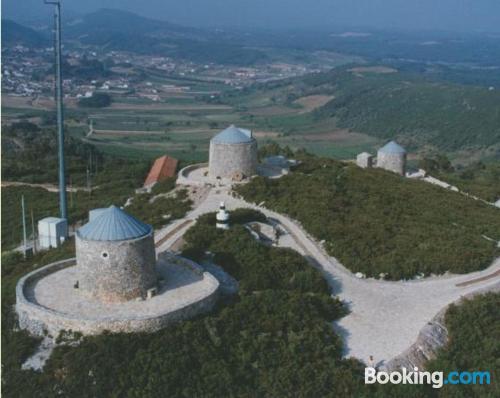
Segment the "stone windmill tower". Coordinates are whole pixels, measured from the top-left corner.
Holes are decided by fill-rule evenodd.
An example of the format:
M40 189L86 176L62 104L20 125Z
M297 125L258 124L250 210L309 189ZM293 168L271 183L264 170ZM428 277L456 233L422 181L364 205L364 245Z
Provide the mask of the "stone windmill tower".
M377 157L377 167L396 173L400 175L405 176L406 170L406 162L407 154L406 150L394 141L391 141L378 150Z
M152 227L139 221L116 206L111 206L101 212L88 223L79 229L76 234L76 253L79 270L78 287L82 293L105 302L116 302L125 301L140 297L145 298L148 290L156 287L157 277L155 268L156 260Z
M225 178L238 181L242 179L256 174L257 160L257 143L250 130L244 129L232 125L212 138L210 142L209 161L209 176L214 179L219 178Z

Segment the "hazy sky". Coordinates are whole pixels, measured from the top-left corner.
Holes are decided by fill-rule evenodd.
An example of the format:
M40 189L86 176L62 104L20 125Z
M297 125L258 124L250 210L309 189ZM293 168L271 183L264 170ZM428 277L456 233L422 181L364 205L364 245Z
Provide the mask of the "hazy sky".
M410 29L465 31L491 31L500 32L500 0L62 0L67 14L87 12L105 7L129 10L147 16L191 26L232 26L290 28L331 27L338 26ZM43 6L43 0L2 0L2 16L19 20L35 18L44 14L48 6Z

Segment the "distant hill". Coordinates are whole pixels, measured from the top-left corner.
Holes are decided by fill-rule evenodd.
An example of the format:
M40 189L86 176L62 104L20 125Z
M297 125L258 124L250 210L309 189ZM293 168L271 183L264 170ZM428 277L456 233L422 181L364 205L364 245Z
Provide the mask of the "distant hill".
M457 84L424 77L416 73L401 72L391 68L379 66L352 66L256 86L242 92L226 93L221 102L244 107L255 98L272 98L274 105L294 106L297 99L313 95L327 95L333 98L309 114L301 115L301 119L294 119L295 126L301 126L292 134L300 134L305 136L317 126L331 120L337 128L343 128L377 137L383 140L398 139L411 150L438 150L448 152L455 152L463 150L488 151L488 156L500 156L500 88ZM273 128L287 132L280 116L253 118L263 128Z
M2 23L1 31L2 35L2 47L5 47L15 45L22 45L28 47L37 47L45 45L49 43L49 40L42 34L32 29L19 24L11 20L6 19L2 19L1 23Z
M483 87L468 86L434 81L410 74L398 73L385 74L367 73L333 72L325 76L332 86L335 98L317 111L317 117L337 117L339 127L344 127L386 139L400 136L412 146L419 147L430 144L442 150L453 151L463 149L494 146L500 144L500 90ZM310 77L309 82L314 84L314 77Z
M107 34L111 33L143 35L168 35L172 37L186 37L191 33L195 37L200 37L202 33L193 28L189 28L174 24L169 22L156 20L144 17L131 12L121 10L104 8L99 10L71 20L65 24L64 30L66 35L73 38L83 38L103 33Z
M178 57L198 62L214 62L224 64L249 65L266 59L264 52L254 49L244 47L238 43L219 36L211 31L185 27L167 22L146 18L130 12L111 9L102 9L71 21L65 23L64 30L66 38L77 40L83 44L100 46L107 49L123 51L130 51L140 54L151 54Z

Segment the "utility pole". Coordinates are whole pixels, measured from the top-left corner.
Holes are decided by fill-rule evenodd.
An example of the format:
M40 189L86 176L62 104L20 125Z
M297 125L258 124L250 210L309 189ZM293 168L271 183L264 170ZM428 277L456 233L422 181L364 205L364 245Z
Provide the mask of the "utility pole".
M64 147L64 127L63 104L62 76L61 65L61 5L60 0L44 0L45 5L46 4L54 5L54 10L55 30L54 34L55 66L55 95L57 110L58 147L59 163L59 193L60 217L67 220L67 202L66 193L65 170ZM67 236L67 230L65 236Z
M26 225L25 206L24 195L22 195L21 198L22 215L23 235L23 253L25 260L27 257L27 240Z
M31 210L31 219L32 229L33 247L33 253L36 253L36 235L34 219L34 213L32 208Z
M70 175L69 180L70 189L69 187L70 194L70 208L73 209L74 209L73 192L72 179Z
M87 168L87 190L89 194L89 198L91 195L91 179L90 170L88 166Z

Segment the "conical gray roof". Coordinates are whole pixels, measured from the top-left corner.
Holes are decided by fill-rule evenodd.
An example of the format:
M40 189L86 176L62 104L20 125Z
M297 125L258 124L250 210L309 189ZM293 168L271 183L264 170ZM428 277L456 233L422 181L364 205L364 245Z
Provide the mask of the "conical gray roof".
M79 228L77 233L80 238L85 240L102 241L114 241L134 239L147 235L151 232L152 227L138 220L114 205L103 211L92 221Z
M378 152L383 153L401 154L405 154L406 150L394 141L390 141L390 142L381 148L380 148Z
M211 142L220 143L230 143L228 144L247 143L253 141L252 135L250 130L239 128L233 125L232 125L227 128L212 138Z

